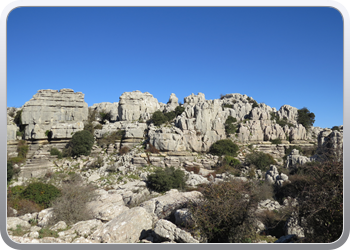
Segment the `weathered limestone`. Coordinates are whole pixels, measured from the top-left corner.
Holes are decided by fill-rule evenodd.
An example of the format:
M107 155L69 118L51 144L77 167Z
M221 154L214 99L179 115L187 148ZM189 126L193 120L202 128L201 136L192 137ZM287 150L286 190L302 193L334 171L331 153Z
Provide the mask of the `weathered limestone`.
M96 110L96 114L98 117L100 112L110 113L110 121L113 122L118 121L118 109L119 103L117 102L112 103L108 102L104 102L100 103L97 103L92 105L89 109Z
M286 164L286 168L289 169L296 167L299 165L302 165L306 163L311 161L309 157L303 156L302 157L299 153L299 150L295 149L293 149L290 154L291 155L287 156Z
M48 130L52 132L52 138L58 139L71 138L73 133L82 130L84 127L83 121L87 120L88 114L88 107L86 102L84 102L84 94L80 92L75 92L70 89L61 89L60 91L56 90L39 90L37 94L34 95L32 99L25 103L22 110L22 122L25 126L25 139L47 139L45 132Z
M102 243L136 243L145 236L148 230L152 229L152 217L144 208L140 207L136 207L126 211L119 215L109 222L98 227L95 232L91 235L90 239L98 241Z
M154 98L151 94L147 92L143 93L139 91L134 91L132 92L125 92L121 95L118 108L119 120L124 121L136 121L141 120L145 121L149 119L154 112L160 109L160 106L156 98Z
M158 238L162 241L174 241L178 243L199 243L199 241L194 239L191 235L191 234L187 232L176 227L176 225L171 222L166 220L160 219L155 225L154 232Z

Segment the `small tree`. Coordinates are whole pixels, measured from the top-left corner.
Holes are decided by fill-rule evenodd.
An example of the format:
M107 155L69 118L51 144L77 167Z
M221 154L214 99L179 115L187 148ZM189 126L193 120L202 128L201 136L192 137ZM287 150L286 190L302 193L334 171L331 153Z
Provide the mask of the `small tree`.
M70 152L71 156L89 155L91 151L94 142L94 138L92 134L88 131L87 130L83 130L75 133L72 138L68 145L68 152Z
M308 129L314 124L315 120L315 114L310 112L306 107L303 108L298 110L298 116L297 121L298 123L303 125L306 129Z
M176 117L180 115L184 112L185 108L181 106L177 106L175 109L175 113Z

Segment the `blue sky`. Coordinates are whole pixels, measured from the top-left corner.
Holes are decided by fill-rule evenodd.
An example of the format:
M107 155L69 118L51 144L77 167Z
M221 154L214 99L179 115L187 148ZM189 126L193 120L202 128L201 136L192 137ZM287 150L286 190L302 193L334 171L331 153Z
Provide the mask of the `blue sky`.
M208 8L202 7L140 8L117 7L112 8L24 7L13 10L8 16L7 29L7 107L20 107L41 89L55 89L68 88L85 93L85 100L89 106L102 102L118 102L121 93L137 90L150 93L161 102L166 103L173 92L181 100L192 93L204 92L206 99L218 99L221 94L234 93L246 94L254 98L258 103L263 102L278 109L285 104L300 108L306 107L317 116L314 126L329 127L343 124L343 21L341 15L336 9L316 7L245 7Z

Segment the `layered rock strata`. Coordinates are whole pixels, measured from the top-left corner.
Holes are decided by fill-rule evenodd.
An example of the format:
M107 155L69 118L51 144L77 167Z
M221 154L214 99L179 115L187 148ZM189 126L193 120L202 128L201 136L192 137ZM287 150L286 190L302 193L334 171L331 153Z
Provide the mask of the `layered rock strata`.
M75 92L71 89L62 89L60 90L39 90L37 94L34 95L32 99L25 103L22 110L22 124L25 125L25 139L47 139L46 131L51 131L51 137L54 139L58 139L71 138L73 133L81 130L85 127L83 121L87 120L88 114L88 106L84 99L84 94L80 92Z

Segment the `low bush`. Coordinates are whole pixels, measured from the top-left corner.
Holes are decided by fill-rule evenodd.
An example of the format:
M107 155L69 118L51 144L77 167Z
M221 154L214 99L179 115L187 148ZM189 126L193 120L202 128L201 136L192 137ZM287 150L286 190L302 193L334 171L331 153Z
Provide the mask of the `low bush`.
M50 229L45 227L46 228L42 228L37 232L39 233L39 237L38 238L40 239L46 237L51 237L58 238L59 236L57 231L51 230Z
M150 188L158 192L165 192L170 190L171 189L180 189L180 190L184 189L186 185L185 182L186 181L185 174L182 170L176 169L173 167L167 167L163 169L158 169L153 173L147 176L148 183Z
M272 145L273 144L278 144L276 145L281 144L282 144L282 140L279 138L278 138L271 140Z
M255 217L255 212L257 205L258 199L256 187L251 182L233 181L229 182L222 182L215 184L211 184L204 187L202 193L204 195L195 201L190 202L189 207L197 227L202 235L207 239L208 243L237 243L248 242L256 237L256 229L254 221Z
M41 206L45 208L48 208L53 200L60 196L60 190L58 189L54 186L50 184L46 184L39 182L33 182L26 187L21 194L21 198L26 199L32 201Z
M235 124L232 124L238 121L237 120L237 119L231 116L228 116L228 117L225 122L225 131L227 135L236 133L237 132L237 128Z
M26 158L27 153L29 149L29 146L27 144L25 140L20 140L18 143L17 148L18 156L21 157Z
M98 124L94 126L94 129L102 129L104 127L100 124Z
M91 212L87 206L87 202L91 201L95 197L96 193L95 192L96 188L92 185L83 183L82 178L78 175L73 175L70 180L62 184L61 192L61 196L55 200L52 204L53 210L53 216L49 224L54 224L60 221L65 221L68 225L73 224L79 221L83 221L87 220L92 219Z
M43 207L35 203L35 202L24 199L23 199L21 195L25 188L24 186L13 186L15 187L10 187L7 192L7 201L8 211L7 211L12 217L15 214L11 214L11 209L10 211L9 207L13 208L17 210L17 216L20 216L28 213L32 213L41 211Z
M60 159L63 157L62 152L56 148L52 147L54 148L51 148L50 153L50 155L57 155L57 158Z
M231 156L226 155L224 158L224 162L228 164L230 166L237 166L241 164L241 162L237 159Z
M258 151L251 153L246 155L246 161L248 164L252 164L254 165L259 169L263 171L267 171L268 170L270 165L272 164L276 164L276 162L271 155Z
M7 162L7 183L10 182L14 174L13 169L13 163L11 162Z
M19 131L16 131L16 136L18 137L22 137L23 136L23 132Z
M227 139L223 139L225 140L220 140L211 145L209 152L210 153L214 155L220 156L224 155L236 157L238 155L238 151L239 149L238 145L234 143L231 140Z
M130 150L131 149L125 146L123 147L121 147L119 151L119 154L122 155L123 155L129 152Z

